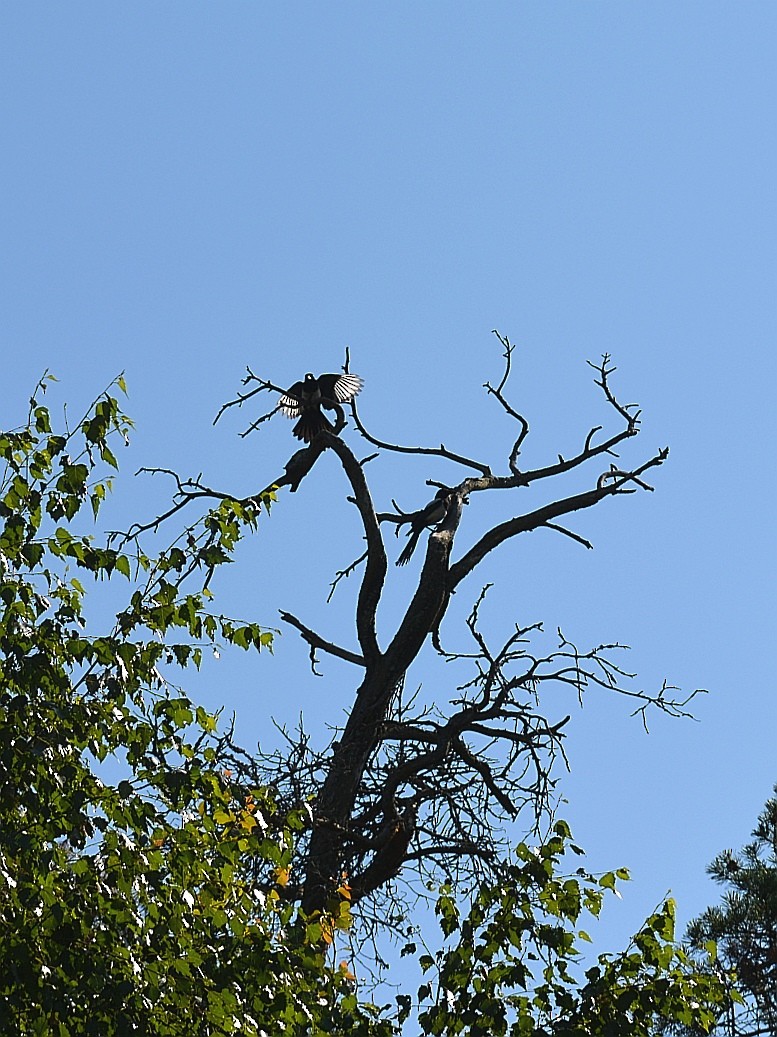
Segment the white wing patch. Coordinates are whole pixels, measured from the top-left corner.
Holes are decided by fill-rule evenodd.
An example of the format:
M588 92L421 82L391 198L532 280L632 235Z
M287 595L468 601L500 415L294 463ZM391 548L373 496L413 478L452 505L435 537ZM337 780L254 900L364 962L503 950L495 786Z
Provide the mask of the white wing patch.
M347 402L359 393L364 384L363 380L360 376L352 374L345 374L340 376L334 386L335 399L339 403Z
M291 418L299 417L301 413L301 407L299 399L287 393L280 397L278 405L281 411L286 417ZM302 383L296 383L291 389L298 390L301 395L302 388Z

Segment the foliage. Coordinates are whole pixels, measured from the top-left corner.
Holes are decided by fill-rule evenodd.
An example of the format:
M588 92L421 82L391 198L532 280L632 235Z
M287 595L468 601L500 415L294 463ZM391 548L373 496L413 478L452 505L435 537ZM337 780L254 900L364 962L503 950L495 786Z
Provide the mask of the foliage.
M674 904L670 899L649 917L626 950L616 955L603 954L580 975L580 941L589 942L591 937L577 925L584 913L598 918L606 890L616 891L617 882L629 876L623 869L596 877L579 868L572 876L561 873L562 857L568 848L579 853L564 822L556 822L551 838L535 849L520 843L513 862L504 866L499 883L482 883L465 918L461 918L451 888L443 887L437 903L438 920L447 945L435 955L421 955L421 967L438 978L419 989L419 1000L434 1002L419 1013L424 1034L487 1037L534 1035L560 1037L646 1037L665 1023L693 1024L701 1034L711 1031L725 993L721 982L710 973L694 968L674 941Z
M688 927L687 939L696 952L702 952L712 941L716 942L720 969L734 973L736 986L728 1012L720 1019L720 1032L729 1034L772 1033L777 1032L777 797L768 800L753 832L753 840L737 853L727 850L717 856L708 869L714 880L725 888L721 903L708 909Z
M87 531L112 489L113 442L126 439L132 426L109 391L96 400L74 430L53 431L49 410L42 402L51 377L38 385L23 426L0 435L0 815L0 1029L3 1035L98 1035L346 1034L379 1037L395 1034L414 1008L403 993L394 1017L360 997L348 964L332 965L328 957L338 931L349 930L358 889L353 879L332 884L324 903L306 917L297 906L311 812L302 798L291 805L239 763L247 758L210 714L173 683L170 673L194 665L219 642L257 651L272 648L272 630L213 612L208 584L215 568L230 562L236 545L274 499L273 487L242 501L179 480L180 502L205 497L210 508L157 555L141 549L139 533L154 528L165 516L102 542ZM693 969L673 943L673 905L663 904L620 956L602 956L578 977L579 942L590 939L577 925L584 911L597 917L605 894L625 873L561 875L570 831L558 821L551 839L534 851L522 843L513 858L496 861L463 915L460 888L446 883L436 904L444 945L418 959L428 978L419 991L416 1017L425 1034L635 1035L667 1022L709 1029L722 995L721 983L709 969ZM386 864L378 880L390 881L405 856L413 826L392 828L397 867ZM94 581L104 582L120 604L104 630L93 617L106 613L105 599L92 606ZM514 660L512 640L491 668L493 681L502 681L502 666ZM540 660L535 660L530 679L541 680ZM485 657L489 654L475 626L471 626ZM498 696L520 685L507 681Z
M54 431L43 397L51 376L39 383L25 425L0 435L0 566L0 1029L4 1035L132 1034L184 1035L341 1032L383 1036L391 1031L373 1007L356 1003L349 970L327 967L323 935L348 922L346 900L338 917L305 923L281 894L301 817L279 817L268 789L236 785L221 759L227 739L216 737L216 720L168 681L162 672L172 665L197 665L214 638L255 650L271 646L272 632L207 611L208 592L187 593L186 576L226 561L246 522L255 523L264 500L246 506L224 501L159 557L124 553L83 533L85 508L96 518L111 488L115 440L127 437L131 424L109 391L99 398L74 430ZM105 581L118 577L130 588L110 630L94 633L86 612L86 578ZM265 881L248 880L244 860L260 861Z

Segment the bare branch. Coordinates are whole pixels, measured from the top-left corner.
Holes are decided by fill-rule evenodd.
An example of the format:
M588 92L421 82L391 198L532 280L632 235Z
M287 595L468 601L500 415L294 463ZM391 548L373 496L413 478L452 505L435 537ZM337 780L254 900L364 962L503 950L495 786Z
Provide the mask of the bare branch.
M467 748L461 738L457 738L452 745L454 749L464 762L470 765L481 777L486 786L508 815L515 817L518 811L508 796L497 784L489 766L483 759L476 756Z
M365 666L365 661L363 657L328 641L306 626L297 618L291 614L281 610L279 613L283 621L288 623L296 628L311 647L311 662L315 666L315 659L313 654L318 648L334 656L360 666Z
M562 526L552 522L545 522L545 527L559 532L569 537L588 549L593 549L593 544L589 541L578 534L571 531Z
M494 333L504 348L505 368L500 384L495 388L488 382L484 383L484 387L490 394L495 396L507 413L521 424L521 430L511 449L508 463L510 470L514 476L519 476L517 461L522 444L529 432L529 422L509 404L502 393L509 377L511 368L511 358L515 347L506 336L502 336L495 328Z
M381 449L396 452L415 455L438 456L478 471L485 477L491 476L491 470L489 466L450 451L442 443L439 448L410 447L393 444L377 439L367 432L359 416L355 400L351 400L351 410L357 429L367 441Z
M486 861L490 862L494 860L496 855L492 849L479 846L473 842L468 841L463 843L442 844L434 846L428 846L416 851L407 854L405 861L409 863L431 858L456 856L461 857L479 857Z
M608 480L627 482L633 482L644 490L654 492L654 487L641 480L636 473L630 473L622 470L611 464L610 470L601 475L598 482L599 487L605 485ZM669 453L668 448L664 448L660 453L661 461L665 460ZM629 492L626 490L620 490L620 492Z
M331 602L337 586L341 579L349 577L355 570L368 556L368 552L366 549L358 558L344 569L336 572L335 578L330 585L330 591L327 599L327 603Z
M247 374L242 381L243 386L257 381L257 386L248 392L238 394L236 398L222 405L214 419L213 424L215 425L226 410L234 406L242 407L247 401L263 391L273 391L283 395L287 390L257 376L247 367ZM270 413L253 423L255 427L270 416ZM276 413L277 408L271 412Z
M375 662L380 655L376 630L376 614L387 569L387 561L385 548L369 490L361 467L347 445L335 435L324 432L317 436L338 455L353 490L356 504L362 519L367 545L367 562L360 589L357 607L357 633L366 663Z
M614 365L610 367L611 355L606 353L602 355L602 362L598 365L588 360L587 365L599 373L599 380L595 382L603 391L607 400L624 419L632 434L636 433L639 424L641 412L636 404L621 405L610 389L608 379L617 369Z
M511 537L523 532L535 529L562 515L591 507L609 495L626 492L625 484L630 481L636 481L642 473L652 467L662 464L669 452L663 450L631 473L619 473L595 489L554 502L532 512L506 521L492 528L469 550L461 560L451 566L448 578L448 588L452 591L461 581L489 552ZM468 490L472 480L466 480Z
M535 470L520 471L517 464L530 430L528 419L509 402L507 388L516 346L496 331L503 353L501 378L483 387L514 423L507 445L507 472L496 476L488 465L446 449L399 445L374 438L361 423L355 400L349 401L356 429L375 451L360 462L339 435L322 431L309 446L294 450L280 476L258 494L239 500L204 485L201 478L185 480L168 471L176 483L171 508L150 523L135 527L125 537L158 528L196 500L234 500L248 509L285 486L296 492L323 452L333 451L347 476L347 497L359 510L365 543L359 557L334 575L327 601L339 584L362 566L356 608L357 652L333 643L286 611L279 614L309 645L312 671L316 675L321 652L361 667L361 678L344 725L331 728L326 750L313 749L304 731L284 735L288 744L275 753L235 758L248 788L258 778L275 789L279 812L309 807L310 825L299 834L299 883L288 887L290 898L300 897L305 911L321 910L345 871L350 877L354 900L393 898L396 878L410 862L423 882L439 876L441 867L464 879L487 873L505 847L505 823L528 816L536 829L555 807L555 769L567 763L564 750L571 698L604 691L625 696L644 725L651 707L672 716L689 716L687 706L697 692L683 699L666 682L657 694L641 690L621 664L619 644L601 645L583 652L560 634L558 645L538 648L547 639L540 623L518 627L498 646L490 646L481 625L487 586L479 595L466 622L464 651L442 651L438 631L453 592L490 552L520 533L547 528L591 550L590 541L563 524L563 517L594 506L607 497L652 490L644 474L667 459L665 449L637 466L618 459L617 448L639 432L639 411L635 404L620 404L610 384L615 369L608 355L592 367L608 413L615 411L616 430L585 426L573 453ZM388 574L382 522L398 530L409 523L420 537L425 527L418 516L436 515L434 508L405 513L392 498L393 512L376 513L365 475L366 463L383 452L451 461L464 467L464 479L453 488L430 478L426 484L445 491L445 516L429 536L416 590L381 651L376 617ZM589 491L543 498L535 509L487 528L461 558L451 565L454 540L469 492L519 489L572 471L594 460ZM458 672L446 692L419 690L407 700L402 691L404 680L431 632L433 645ZM249 370L241 392L218 411L216 422L229 407L240 407L262 392L287 393ZM343 407L335 403L337 433L346 424ZM278 407L254 420L245 436L278 411ZM203 541L187 543L194 566ZM343 372L350 371L350 350L346 348ZM398 487L393 493L403 500L407 491Z
M162 474L170 476L176 482L176 489L173 495L174 504L167 510L146 523L135 523L125 532L115 530L110 532L110 538L117 541L120 548L148 531L157 531L161 524L181 511L195 500L205 499L224 501L232 500L244 507L252 505L257 507L261 505L263 497L272 490L273 485L247 497L237 498L231 494L213 489L205 485L197 478L183 479L172 470L165 468L157 468L141 467L136 474Z
M427 729L415 724L404 722L386 722L379 727L378 736L381 740L416 741L426 744L438 745L441 739L439 724Z
M273 409L267 412L251 422L251 424L239 434L241 438L245 438L252 432L259 428L260 425L269 420L280 411L280 405L276 405Z

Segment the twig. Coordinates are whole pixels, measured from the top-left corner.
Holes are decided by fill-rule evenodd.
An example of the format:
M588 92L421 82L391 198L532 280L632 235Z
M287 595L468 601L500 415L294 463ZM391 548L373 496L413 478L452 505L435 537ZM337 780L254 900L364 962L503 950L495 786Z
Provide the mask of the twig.
M495 388L488 382L484 383L484 388L498 400L508 414L520 423L521 430L511 450L508 463L510 470L514 475L518 477L517 459L520 453L522 444L529 432L529 422L509 404L503 394L503 390L508 380L511 368L511 356L515 348L514 344L510 343L508 338L501 335L498 330L494 329L494 333L504 348L505 370L499 385Z
M288 391L266 380L258 378L247 366L247 376L243 378L242 384L246 385L253 381L259 382L257 387L246 393L238 393L236 398L222 405L212 423L215 425L226 410L234 406L242 407L243 404L259 393L265 391L274 391L280 394L284 394ZM255 424L261 423L261 421L266 420L267 415Z
M362 656L343 648L328 641L306 626L298 619L290 613L281 610L279 613L282 620L293 626L298 630L305 641L310 645L313 653L318 648L336 657L360 666L365 666L365 661ZM311 661L315 665L315 659L311 653Z
M333 596L336 588L341 579L346 578L357 568L360 563L366 559L369 551L365 550L360 557L353 562L343 570L337 571L335 578L330 585L330 591L327 599L327 603L331 602Z
M543 525L547 528L555 530L569 537L588 549L593 549L593 545L590 541L558 524L551 522L547 522Z
M486 477L491 475L491 470L489 466L450 451L442 443L439 448L415 447L410 447L393 444L377 439L367 432L359 417L355 401L352 399L350 406L355 425L362 436L375 446L385 450L402 453L418 455L438 456L476 470Z
M244 438L257 429L260 425L274 416L281 409L279 404L270 411L262 415L256 419L245 429L239 434L240 438Z
M610 389L608 379L617 369L614 365L608 367L611 360L611 354L603 353L601 364L597 365L590 361L586 361L591 368L599 373L601 379L595 382L603 391L607 400L626 421L630 430L629 434L634 435L638 430L641 412L636 404L621 405ZM633 414L629 412L633 410L637 411Z

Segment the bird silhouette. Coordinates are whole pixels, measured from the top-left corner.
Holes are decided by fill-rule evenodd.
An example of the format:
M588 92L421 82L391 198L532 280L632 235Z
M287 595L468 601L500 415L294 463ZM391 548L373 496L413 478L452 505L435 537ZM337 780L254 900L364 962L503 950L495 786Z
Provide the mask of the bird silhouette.
M304 379L293 384L280 398L279 405L282 412L289 418L299 418L293 429L293 436L309 444L317 434L323 430L332 431L335 427L321 411L321 407L332 410L356 396L364 384L360 376L353 374L324 374L316 377L311 373L307 373Z
M438 525L445 519L448 509L451 493L450 489L442 488L436 494L433 500L428 503L424 508L406 517L410 524L409 540L396 562L396 566L403 566L410 560L421 534L425 528Z

